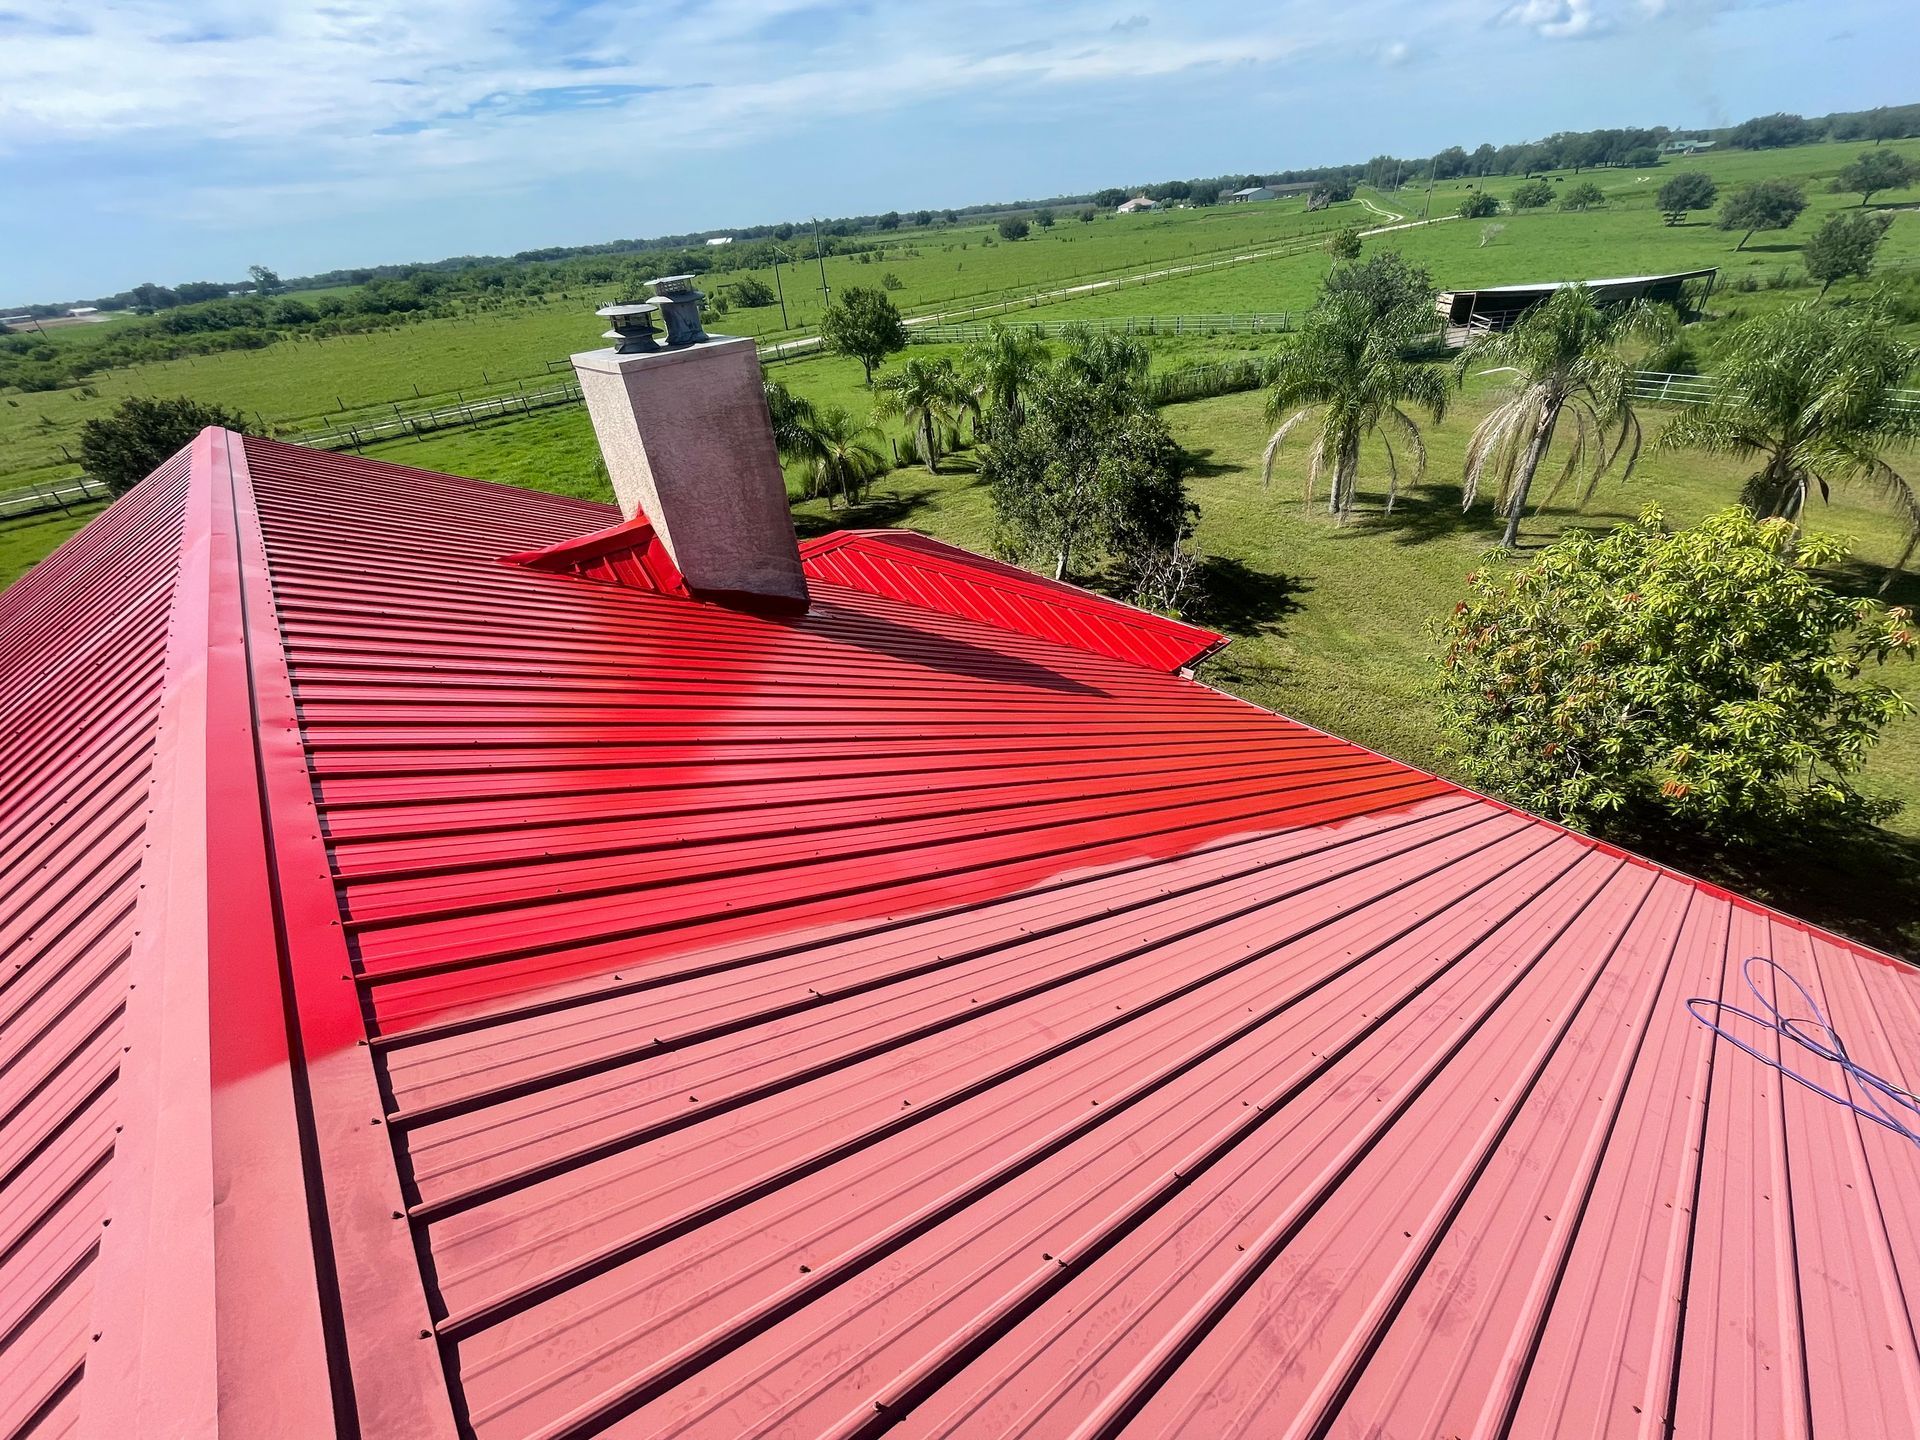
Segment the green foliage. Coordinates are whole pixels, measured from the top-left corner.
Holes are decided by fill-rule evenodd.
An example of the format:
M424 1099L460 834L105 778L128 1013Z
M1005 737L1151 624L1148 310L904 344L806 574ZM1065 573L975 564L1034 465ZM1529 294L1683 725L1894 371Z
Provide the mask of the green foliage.
M1818 132L1800 115L1788 113L1775 113L1748 120L1734 127L1727 141L1732 147L1748 149L1771 149L1808 143L1818 138Z
M1552 184L1544 179L1532 179L1524 182L1513 191L1509 201L1516 211L1541 208L1551 204L1555 198Z
M1008 216L1000 220L996 228L1002 240L1015 241L1026 238L1031 231L1027 219L1013 216Z
M733 303L741 308L757 308L775 304L778 297L773 286L756 276L748 274L727 288Z
M908 358L899 369L881 380L876 389L875 414L882 418L903 418L914 436L916 447L930 474L937 473L938 461L949 435L956 436L961 419L968 415L979 417L979 401L950 359Z
M1023 418L1025 398L1044 373L1050 360L1050 349L1035 330L992 322L985 338L971 342L964 352L962 366L972 384L974 396L994 414L1008 416L1016 424Z
M1391 513L1399 488L1400 464L1393 442L1396 436L1412 455L1414 482L1424 475L1427 449L1407 406L1422 407L1437 423L1447 407L1447 385L1437 369L1406 359L1411 341L1432 327L1431 294L1425 275L1389 251L1360 266L1335 266L1296 343L1277 360L1266 418L1276 426L1263 454L1263 479L1269 482L1274 464L1288 436L1318 415L1319 424L1306 473L1305 498L1309 503L1327 478L1329 511L1343 526L1350 519L1357 486L1362 444L1370 436L1379 436L1389 466L1386 508Z
M1709 210L1717 199L1718 187L1712 177L1700 171L1686 171L1674 176L1661 185L1656 198L1656 206L1670 226L1680 224L1689 212Z
M839 407L809 408L797 416L790 432L793 441L790 457L806 468L809 498L825 498L830 506L837 495L847 505L859 502L872 480L887 471L889 462L879 447L879 433Z
M871 386L874 369L889 355L905 347L909 338L898 310L881 290L856 286L847 288L825 312L821 321L821 339L829 352L855 358L862 364L867 384Z
M1503 398L1475 431L1466 450L1462 510L1470 509L1487 481L1497 485L1496 509L1507 517L1502 546L1513 547L1535 477L1565 424L1565 462L1541 502L1548 503L1570 482L1584 482L1583 504L1607 472L1624 457L1622 479L1631 474L1642 448L1642 432L1631 403L1633 368L1621 354L1622 342L1641 335L1661 339L1672 330L1671 313L1642 305L1602 308L1585 286L1565 286L1508 330L1485 337L1460 355L1455 370L1462 383L1472 370L1509 374Z
M1350 201L1353 197L1357 187L1356 181L1350 175L1336 174L1319 180L1309 195L1310 202L1316 202L1319 206ZM1247 184L1254 185L1265 183L1257 178L1251 178Z
M1360 256L1362 249L1362 236L1359 227L1346 227L1332 234L1325 243L1326 252L1337 260L1350 260Z
M1584 181L1567 188L1560 196L1559 208L1564 211L1583 211L1604 207L1607 203L1607 195L1595 182Z
M1837 193L1859 193L1863 207L1875 193L1905 188L1920 178L1920 170L1897 151L1876 148L1865 152L1836 175L1832 188Z
M1054 209L1043 207L1034 212L1033 222L1043 229L1051 229L1056 222L1057 217Z
M1069 579L1079 567L1104 556L1136 590L1152 575L1164 585L1168 555L1185 544L1198 513L1185 492L1186 457L1136 382L1125 337L1078 336L1066 356L1041 378L1022 418L1000 409L987 422L979 472L992 500L998 549L1013 557L1051 559L1056 578Z
M275 294L284 288L280 276L268 267L257 264L249 267L249 274L257 294L267 296Z
M896 293L904 289L904 284L895 272L888 271L883 274L881 281L883 289L889 293Z
M1901 565L1920 541L1920 498L1909 481L1885 459L1885 450L1914 438L1920 419L1902 406L1897 392L1920 363L1920 350L1893 337L1886 315L1875 305L1838 310L1807 302L1742 323L1731 336L1718 363L1719 394L1712 404L1679 413L1668 425L1657 442L1664 449L1686 446L1760 463L1743 488L1742 500L1759 515L1800 522L1812 486L1828 497L1833 484L1852 482L1873 488L1898 515L1909 537Z
M108 485L116 495L126 491L189 443L202 430L211 425L241 431L246 423L243 418L225 409L183 397L169 399L132 397L122 401L110 416L88 420L80 431L81 463L88 474Z
M1500 205L1498 199L1486 191L1476 190L1468 193L1460 202L1456 213L1463 219L1484 219L1499 213Z
M1911 709L1892 687L1863 678L1868 668L1916 650L1910 614L1834 593L1816 572L1845 555L1845 544L1821 538L1796 539L1792 526L1734 507L1689 528L1669 531L1657 509L1604 535L1571 532L1522 570L1473 574L1468 595L1443 628L1442 693L1456 757L1476 782L1529 808L1581 826L1624 811L1663 815L1688 826L1719 833L1872 821L1895 807L1863 796L1849 784L1885 722Z
M1821 282L1821 296L1839 279L1864 278L1871 273L1878 250L1892 221L1890 214L1855 210L1831 215L1802 249L1803 261L1810 279Z
M817 419L814 405L781 381L763 375L763 388L778 453L785 462L802 462L808 457L810 451L809 428Z
M1807 201L1800 184L1784 179L1770 179L1745 186L1733 193L1723 205L1715 224L1723 231L1744 231L1736 250L1743 248L1754 232L1786 229L1792 225L1806 207Z

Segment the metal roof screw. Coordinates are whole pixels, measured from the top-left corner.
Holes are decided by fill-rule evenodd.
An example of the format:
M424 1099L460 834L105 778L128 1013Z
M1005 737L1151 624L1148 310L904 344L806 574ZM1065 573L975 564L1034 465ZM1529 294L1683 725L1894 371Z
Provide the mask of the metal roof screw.
M432 1339L432 1330L423 1328L419 1333L419 1338L424 1339Z

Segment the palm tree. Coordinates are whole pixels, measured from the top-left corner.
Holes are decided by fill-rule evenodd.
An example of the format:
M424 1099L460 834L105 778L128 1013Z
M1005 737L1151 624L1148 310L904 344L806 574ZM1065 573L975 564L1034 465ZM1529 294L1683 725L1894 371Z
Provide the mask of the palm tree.
M908 359L897 371L881 380L876 388L875 415L890 418L903 418L915 436L929 472L935 474L945 432L957 429L961 415L977 411L977 399L949 359L928 360L916 357Z
M1363 440L1377 433L1385 447L1389 469L1387 509L1390 514L1399 489L1400 465L1392 442L1396 435L1413 455L1415 482L1425 472L1426 452L1418 425L1403 406L1420 405L1437 422L1444 414L1449 393L1443 376L1432 367L1405 359L1408 335L1403 325L1381 323L1362 296L1331 293L1309 314L1296 344L1280 358L1267 408L1268 423L1277 425L1263 454L1263 483L1270 482L1275 459L1287 437L1317 414L1320 422L1307 469L1306 498L1310 503L1324 475L1330 475L1329 510L1344 526L1351 517Z
M994 412L1005 415L1016 425L1023 418L1025 397L1044 372L1050 361L1050 350L1035 330L1024 327L1011 328L995 321L984 339L973 341L963 354L963 368L974 383L974 395Z
M846 504L854 503L861 497L868 483L887 469L887 462L876 442L878 433L837 406L809 414L797 427L795 458L807 468L810 499L825 495L831 508L836 491Z
M1908 531L1905 548L1881 587L1884 591L1920 545L1920 500L1913 483L1883 457L1889 446L1909 446L1920 431L1920 416L1898 392L1920 363L1920 348L1894 338L1891 318L1878 303L1834 310L1808 302L1745 322L1731 336L1713 402L1675 417L1658 438L1661 448L1689 446L1761 462L1742 490L1742 502L1760 516L1787 518L1798 530L1811 485L1827 498L1834 483L1865 483L1896 511Z
M810 401L792 391L781 381L764 376L763 387L777 450L782 460L789 463L798 463L807 457L806 426L815 420L815 409Z
M1663 335L1670 327L1670 313L1641 303L1603 309L1585 286L1567 285L1524 316L1512 329L1480 338L1458 357L1456 375L1463 385L1468 371L1482 365L1512 375L1498 404L1474 431L1466 451L1462 506L1469 510L1489 479L1497 483L1495 508L1507 518L1501 546L1513 547L1532 484L1564 418L1572 432L1564 464L1546 499L1579 474L1585 476L1584 501L1623 453L1622 479L1631 474L1642 448L1642 429L1632 409L1633 368L1621 357L1620 346L1628 337Z

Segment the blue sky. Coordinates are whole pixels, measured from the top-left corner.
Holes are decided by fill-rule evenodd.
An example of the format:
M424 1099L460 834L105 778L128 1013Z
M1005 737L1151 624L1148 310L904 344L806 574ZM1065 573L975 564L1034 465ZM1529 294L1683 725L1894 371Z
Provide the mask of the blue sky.
M1159 179L1347 161L1611 124L1713 125L1780 108L1810 113L1920 100L1920 7L1911 0L901 0L338 0L321 6L272 0L0 0L0 302L85 298L140 282L238 278L256 260L289 275L352 264L428 259L796 218L1030 197Z

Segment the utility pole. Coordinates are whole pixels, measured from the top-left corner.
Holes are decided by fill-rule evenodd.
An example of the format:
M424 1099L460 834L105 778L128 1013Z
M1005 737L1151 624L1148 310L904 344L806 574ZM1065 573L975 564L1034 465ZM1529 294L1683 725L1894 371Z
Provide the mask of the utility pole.
M823 309L830 307L831 295L824 268L824 254L820 226L817 216L813 222L814 233L816 241L816 258L819 265L820 279L820 286L823 296Z
M787 309L784 299L784 292L780 274L780 260L784 252L777 247L772 247L774 258L773 265L776 281L776 288L782 315L782 329L790 328ZM789 255L787 259L792 262Z

